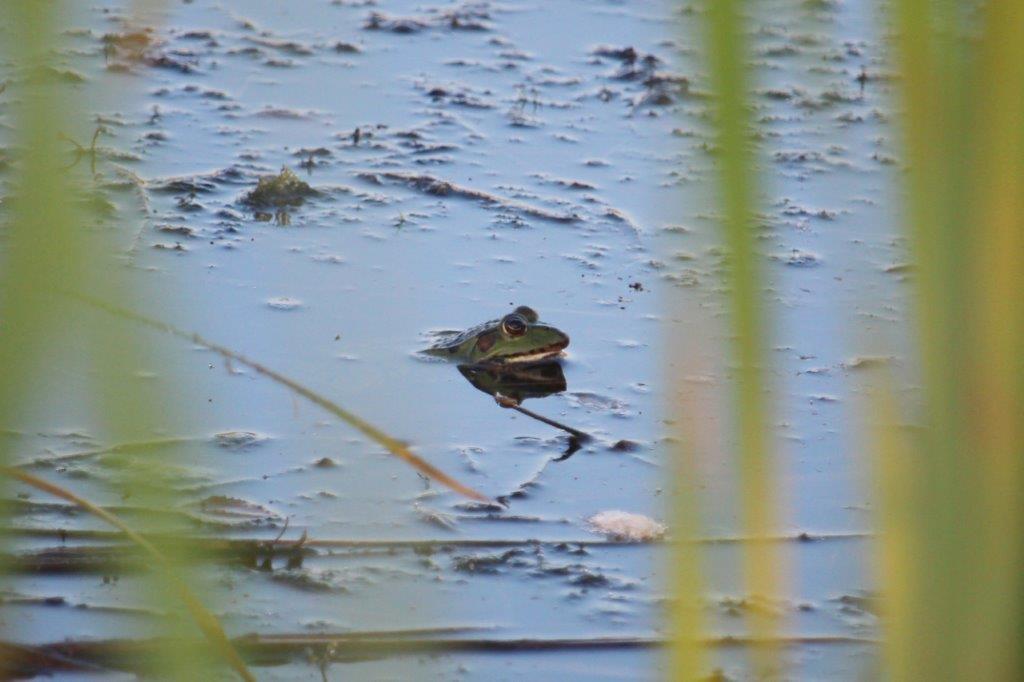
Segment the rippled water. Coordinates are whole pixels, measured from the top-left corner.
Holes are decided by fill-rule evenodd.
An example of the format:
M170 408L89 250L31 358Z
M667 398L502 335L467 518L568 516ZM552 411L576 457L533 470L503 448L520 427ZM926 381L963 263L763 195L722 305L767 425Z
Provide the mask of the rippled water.
M712 186L714 157L699 49L700 16L657 2L593 2L426 4L417 2L225 3L199 1L164 5L152 20L156 41L147 66L104 52L102 35L123 30L127 7L111 1L83 8L64 60L83 79L102 122L100 171L107 180L135 178L103 192L126 215L142 218L114 222L128 259L163 297L158 316L235 349L321 392L415 446L416 453L491 497L515 494L507 510L480 509L424 480L373 443L250 371L187 344L173 345L165 367L143 367L140 381L177 382L184 405L159 436L185 440L157 453L190 468L185 506L233 537L275 537L287 516L292 539L304 529L311 540L439 541L430 551L401 544L316 549L300 569L267 571L219 565L202 569L226 589L220 610L232 635L461 628L459 637L507 639L661 638L667 554L662 544L602 544L585 520L597 512L619 509L666 519L671 373L702 412L707 536L729 538L739 533L728 421L720 408L729 373ZM870 524L863 445L855 440L856 372L877 337L901 336L903 257L890 209L894 179L884 62L876 22L866 3L771 2L755 22L756 108L763 144L763 244L772 318L776 418L790 581L788 597L766 601L741 593L736 543L710 545L708 621L716 635L742 634L741 612L751 607L779 610L796 640L789 649L795 677L852 680L873 670L875 625L868 568ZM525 405L595 437L564 462L567 435L496 404L450 365L417 356L433 330L465 328L526 304L573 339L563 362L567 390ZM378 658L334 667L331 673L368 677L649 679L664 670L656 647L578 651L472 653ZM6 637L26 642L139 635L155 618L139 610L131 573L112 583L86 575L27 574L13 586L21 597L64 597L63 604L5 602ZM103 447L85 405L83 372L62 377L61 399L25 431L25 459ZM241 201L258 180L287 166L319 192L300 206L258 215ZM84 457L35 467L92 499L113 503L102 458ZM15 519L21 527L88 529L100 525L29 494ZM716 648L716 662L731 679L745 679L741 648ZM281 679L317 679L317 668L300 661L260 672ZM24 537L17 548L27 552L56 544L54 538Z

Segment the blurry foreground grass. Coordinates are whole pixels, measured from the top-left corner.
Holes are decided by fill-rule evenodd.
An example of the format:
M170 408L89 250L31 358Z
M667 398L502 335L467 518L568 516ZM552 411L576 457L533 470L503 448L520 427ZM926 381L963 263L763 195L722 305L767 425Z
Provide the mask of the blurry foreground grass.
M900 97L898 122L908 169L904 187L906 228L916 272L912 281L915 310L913 380L920 385L915 405L896 401L899 377L877 368L865 410L875 469L878 585L883 606L883 678L895 680L1024 680L1024 341L1024 39L1024 4L1011 0L976 3L933 3L926 0L897 0L888 8L895 30L893 41ZM744 578L747 595L779 595L779 566L761 541L781 512L775 506L764 402L766 362L761 286L752 217L756 165L750 146L747 34L741 17L753 4L721 0L705 3L708 68L716 95L720 211L728 258L733 365L737 367L733 398L741 470L744 526L754 539L746 551ZM699 578L693 574L695 545L676 544L674 562L677 568L673 679L693 679L703 669L696 620L683 612L699 603ZM755 677L780 664L770 648L755 647L751 665ZM754 638L773 637L775 622L750 622ZM683 528L696 528L692 500L677 515L692 517Z
M1024 584L1024 287L1024 44L1024 5L1013 0L985 2L979 17L975 5L901 0L894 4L896 62L902 76L902 133L907 162L907 230L915 263L916 349L920 370L921 404L900 414L883 381L870 408L879 426L875 451L883 505L879 520L884 537L880 578L886 606L886 668L893 680L1016 680L1024 678L1022 627ZM909 435L898 427L905 418L922 428Z
M36 388L50 383L41 377L63 378L77 362L93 368L87 375L98 425L110 442L123 442L156 431L173 406L162 385L142 382L132 372L144 366L160 366L152 345L138 338L138 331L127 325L112 325L95 314L82 314L80 304L52 294L55 288L90 292L117 303L128 293L140 294L145 287L117 257L121 251L89 200L96 164L78 164L84 146L79 145L68 162L67 141L88 122L72 118L71 113L81 110L82 93L52 77L53 60L58 51L60 6L28 0L4 2L0 11L5 25L4 56L20 68L21 77L7 89L15 110L13 186L0 279L0 316L4 327L0 339L0 424L16 429L46 404L47 397ZM155 650L150 670L177 679L200 679L216 654L225 657L244 679L253 679L204 604L209 597L197 594L183 550L157 546L137 534L158 528L158 518L141 515L138 528L128 529L118 518L52 483L7 466L15 461L17 440L0 440L0 462L6 474L3 485L9 489L9 477L70 501L126 532L127 536L147 550L159 570L150 573L139 597L161 612L176 613L184 608L192 617L162 619L166 645ZM174 470L125 454L112 478L113 494L132 498L139 507L156 510L172 507ZM196 624L214 645L212 652L194 641Z
M225 662L243 679L254 679L212 612L218 610L215 594L198 583L195 570L210 543L183 541L168 519L181 517L184 473L174 449L188 438L167 438L164 432L185 400L173 372L153 370L171 366L160 358L160 344L173 337L201 345L225 358L245 365L341 419L423 474L471 498L488 499L416 456L407 445L305 386L228 348L130 310L133 301L159 311L161 302L130 262L133 247L125 251L126 236L138 230L95 191L106 182L106 163L97 163L100 128L76 116L87 94L104 101L115 96L94 85L69 84L53 76L61 49L59 17L67 16L68 5L21 0L0 6L4 27L3 56L18 77L3 91L15 114L10 150L11 195L3 198L7 209L0 275L0 414L0 484L8 491L3 499L28 495L25 488L13 489L12 481L70 502L117 529L138 548L150 568L133 598L150 613L159 614L146 642L109 642L112 652L122 644L133 654L120 664L137 671L141 666L148 674L185 680L210 679ZM18 467L15 462L32 462L11 435L34 431L33 423L55 403L54 385L80 375L88 381L84 410L103 443L102 475L96 477L107 500L131 501L132 525L74 491ZM24 647L15 626L8 625L0 639L0 652L12 653L11 661L0 660L0 674L29 670L51 672L45 648ZM288 171L259 184L260 195L301 195L312 190ZM145 46L153 29L125 19L124 33L104 37L104 44ZM0 519L7 551L13 546L12 517ZM4 593L17 594L17 578L4 571ZM59 662L87 670L92 663L72 657ZM57 647L66 634L55 628L51 635ZM152 445L170 450L155 458ZM293 545L297 553L306 535ZM275 541L262 548L273 552Z

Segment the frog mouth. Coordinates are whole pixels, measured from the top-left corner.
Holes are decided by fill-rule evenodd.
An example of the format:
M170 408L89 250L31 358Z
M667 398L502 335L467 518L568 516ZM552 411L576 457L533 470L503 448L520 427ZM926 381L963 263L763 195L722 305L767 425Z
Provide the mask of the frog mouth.
M550 357L557 354L566 348L569 343L569 339L564 339L552 343L532 350L500 356L500 362L521 363L534 361Z

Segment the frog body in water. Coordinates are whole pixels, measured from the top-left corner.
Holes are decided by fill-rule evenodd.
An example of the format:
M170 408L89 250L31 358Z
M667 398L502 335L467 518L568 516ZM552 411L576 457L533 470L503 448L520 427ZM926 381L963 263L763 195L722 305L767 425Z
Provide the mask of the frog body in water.
M532 308L521 306L500 319L488 321L460 333L454 332L443 336L436 344L422 352L427 354L473 364L533 362L558 355L569 343L569 337L556 328L539 322L539 316Z

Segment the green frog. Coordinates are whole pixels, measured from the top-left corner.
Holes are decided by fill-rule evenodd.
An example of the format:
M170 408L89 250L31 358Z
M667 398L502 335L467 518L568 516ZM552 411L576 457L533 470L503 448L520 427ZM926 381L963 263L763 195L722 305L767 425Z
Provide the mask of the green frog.
M422 352L429 354L473 364L494 363L532 362L557 355L569 345L569 337L555 327L540 323L538 313L525 305L499 319L483 323L460 333L454 332L442 334L439 341Z

